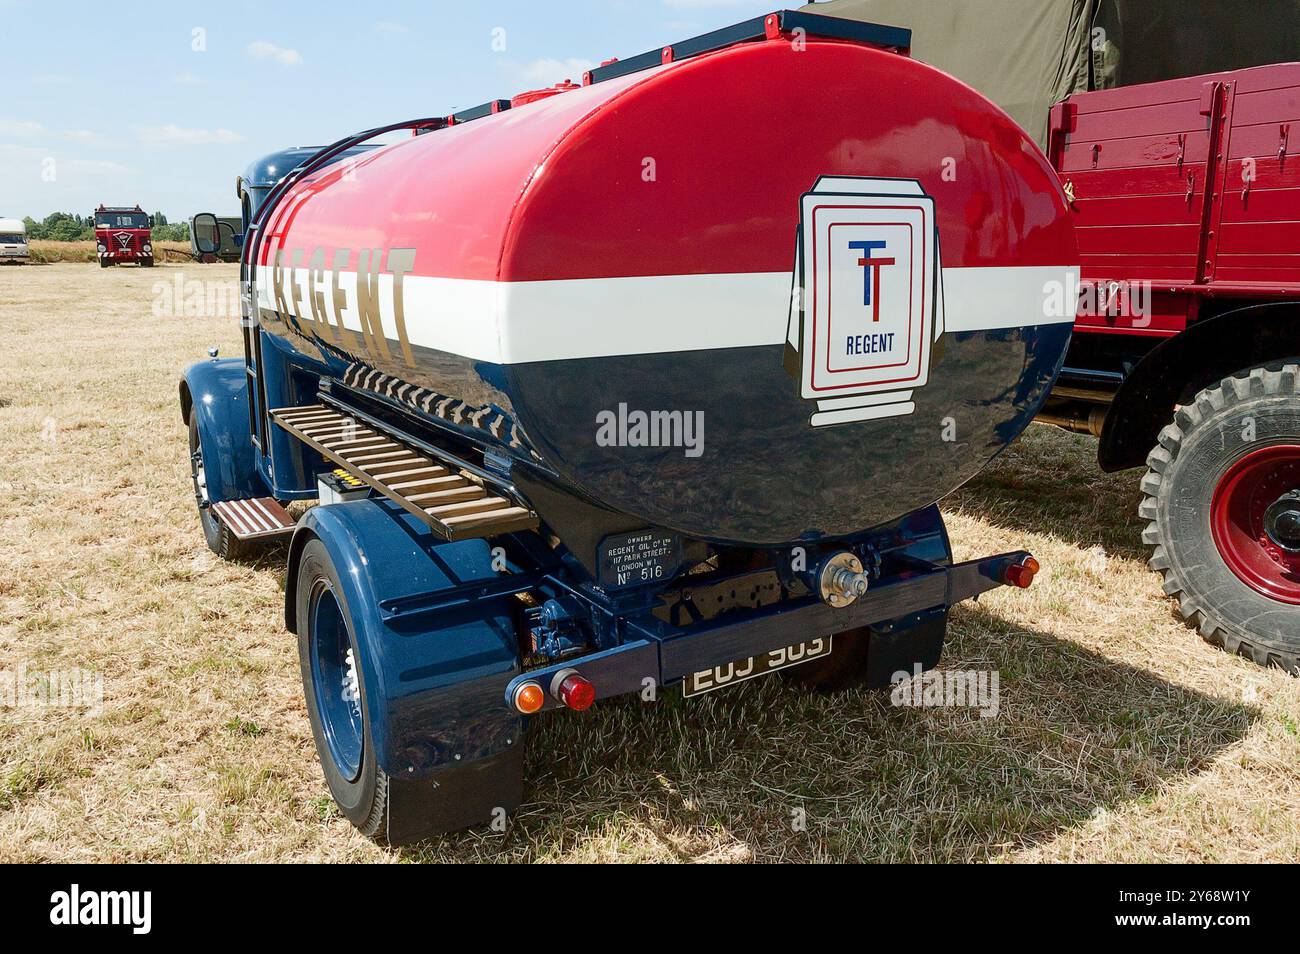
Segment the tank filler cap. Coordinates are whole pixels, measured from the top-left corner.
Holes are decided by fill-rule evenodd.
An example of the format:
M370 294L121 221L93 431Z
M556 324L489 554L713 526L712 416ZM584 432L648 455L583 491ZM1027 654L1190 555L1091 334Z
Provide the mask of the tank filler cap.
M516 95L510 100L511 108L515 108L567 91L580 88L579 84L574 83L567 78L552 86L541 89L527 91Z
M840 551L827 559L822 565L817 575L818 591L822 600L834 608L841 608L851 604L868 591L870 581L859 558L850 551Z

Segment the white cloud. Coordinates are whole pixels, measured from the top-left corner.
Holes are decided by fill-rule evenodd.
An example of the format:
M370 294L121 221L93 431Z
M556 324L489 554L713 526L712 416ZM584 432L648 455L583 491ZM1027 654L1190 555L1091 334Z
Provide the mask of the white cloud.
M200 85L201 81L200 77L194 73L189 71L182 71L175 74L173 78L174 85L189 86L193 86Z
M104 160L92 160L74 159L68 161L65 165L75 171L96 174L123 174L133 171L127 167L118 163Z
M101 141L100 135L90 130L82 129L60 130L52 129L37 121L20 120L0 118L0 136L28 140L36 139L51 140L62 140L86 143Z
M40 122L5 119L0 119L0 135L24 138L30 138L48 134L49 130Z
M530 88L539 88L549 86L567 78L575 82L580 82L583 73L594 68L596 64L590 60L579 58L558 59L548 58L541 58L518 67L520 81Z
M140 141L148 145L187 145L236 143L245 141L243 136L227 129L219 128L214 130L185 128L170 124L160 126L136 127L137 135Z
M257 40L248 44L246 48L247 54L258 59L271 59L285 66L297 66L303 64L303 58L297 50L289 48L284 48L265 40Z

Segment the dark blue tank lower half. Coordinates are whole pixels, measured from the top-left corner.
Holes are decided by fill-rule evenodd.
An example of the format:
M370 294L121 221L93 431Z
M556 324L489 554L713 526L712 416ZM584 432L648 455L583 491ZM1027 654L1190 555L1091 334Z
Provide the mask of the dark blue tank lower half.
M414 369L398 359L369 362L320 342L310 327L263 310L267 383L296 379L281 363L336 379L340 395L352 391L402 409L414 425L491 451L509 462L519 489L558 495L554 501L532 500L546 523L560 496L612 516L605 526L661 526L694 538L722 544L764 546L852 535L929 506L970 479L1022 432L1039 410L1059 372L1072 330L1068 323L945 334L926 383L912 392L913 411L901 416L818 427L810 424L816 403L801 397L799 382L786 371L782 345L497 365L416 347ZM633 412L667 412L696 423L691 445L647 446L636 441ZM278 461L274 472L287 484L309 476L301 462ZM305 402L297 389L268 397L269 406Z

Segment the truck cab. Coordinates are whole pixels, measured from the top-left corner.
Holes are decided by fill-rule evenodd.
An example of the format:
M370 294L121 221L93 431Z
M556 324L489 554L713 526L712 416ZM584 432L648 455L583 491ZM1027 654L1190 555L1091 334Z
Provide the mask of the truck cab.
M101 268L130 261L143 267L152 267L154 263L150 218L138 204L133 207L108 207L101 204L92 214L97 250L97 257Z
M14 218L0 218L0 263L7 264L11 263L21 264L29 262L29 251L26 239L25 225L22 220Z
M236 180L236 195L240 202L242 228L240 232L245 233L257 212L273 188L287 175L320 153L324 146L297 146L284 149L264 156L252 162ZM367 143L356 145L340 152L331 162L345 162L378 148L378 144Z

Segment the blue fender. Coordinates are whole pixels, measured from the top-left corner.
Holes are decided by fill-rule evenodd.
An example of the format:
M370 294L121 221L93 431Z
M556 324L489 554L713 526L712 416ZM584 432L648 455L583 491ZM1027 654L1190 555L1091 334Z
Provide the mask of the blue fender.
M180 398L183 417L187 419L192 408L197 417L199 435L204 457L209 497L213 502L269 496L269 492L258 471L256 453L249 431L247 376L242 358L208 360L194 364L187 369L180 384Z
M310 538L322 541L338 574L354 629L377 763L392 779L411 781L429 777L448 765L462 768L522 749L522 718L502 703L504 688L521 671L516 630L516 599L508 593L511 574L493 571L491 544L482 538L449 543L434 535L425 524L390 501L371 498L312 508L301 520L291 543L286 584L286 626L294 633L298 556ZM522 569L511 562L510 572Z

